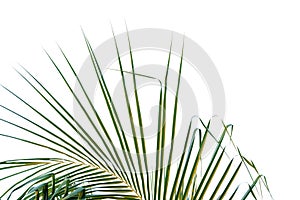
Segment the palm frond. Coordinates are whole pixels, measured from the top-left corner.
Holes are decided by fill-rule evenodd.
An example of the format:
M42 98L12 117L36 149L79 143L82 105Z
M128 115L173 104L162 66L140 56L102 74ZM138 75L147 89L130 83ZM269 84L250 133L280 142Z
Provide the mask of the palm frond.
M112 198L126 198L139 199L139 196L121 179L110 172L91 165L87 165L83 163L77 163L69 160L44 158L39 159L35 158L33 159L11 160L9 161L1 162L1 166L5 166L7 171L8 168L16 168L13 173L0 179L2 181L8 178L29 174L14 184L1 195L2 199L7 193L9 198L19 190L23 189L22 194L17 198L22 199L32 199L38 194L42 196L48 196L49 199L61 198L66 199L76 196L80 196L84 190L84 195L91 197L96 196L97 198L110 196ZM48 190L44 191L46 187Z
M264 194L271 196L266 178L260 174L254 163L243 156L241 152L232 139L233 126L224 124L222 132L218 138L211 131L211 120L206 123L196 116L189 116L191 120L184 138L181 156L177 162L173 162L174 145L173 141L175 137L178 113L180 83L184 57L184 46L180 58L176 91L174 103L169 101L167 94L169 81L168 76L172 52L172 39L168 54L164 81L145 74L136 73L134 62L134 50L131 45L129 32L127 30L128 48L130 59L129 69L122 61L122 57L119 52L117 37L113 32L116 50L116 57L119 69L111 69L119 74L122 81L124 104L127 110L132 137L125 136L124 123L119 116L119 112L112 97L107 78L100 68L99 60L85 34L84 39L90 59L104 102L102 106L108 113L108 117L104 117L90 97L83 81L79 77L64 51L58 47L73 77L79 85L87 104L84 104L72 87L66 72L56 63L51 55L45 51L57 75L61 78L62 86L66 88L70 96L75 100L88 124L96 134L92 135L83 123L74 117L68 110L63 98L55 95L44 83L23 67L17 71L21 78L35 93L36 97L43 101L44 105L34 105L23 97L27 93L20 95L14 92L5 86L1 87L32 112L35 116L27 116L5 105L0 105L1 110L14 116L11 120L1 116L0 122L14 128L12 132L1 132L0 136L30 144L55 153L56 157L50 158L24 158L0 162L0 199L131 199L163 200L194 199L229 199L236 198L245 199L251 196L256 199ZM148 144L144 134L144 117L142 113L141 99L138 91L137 84L137 79L155 79L159 84L159 94L158 103L156 144ZM156 145L155 170L150 172L150 164L147 155L150 146ZM125 75L130 75L134 88L134 94L135 106L130 103L127 80ZM206 157L202 154L208 139L215 140L214 150ZM55 114L55 118L40 110L38 106L48 106ZM173 105L172 115L168 115L167 108L169 104ZM171 141L170 151L165 151L167 139ZM166 123L170 118L171 124L171 131L167 132ZM138 129L134 123L135 115L138 122ZM243 188L241 182L247 183L247 189ZM136 134L140 133L141 139Z

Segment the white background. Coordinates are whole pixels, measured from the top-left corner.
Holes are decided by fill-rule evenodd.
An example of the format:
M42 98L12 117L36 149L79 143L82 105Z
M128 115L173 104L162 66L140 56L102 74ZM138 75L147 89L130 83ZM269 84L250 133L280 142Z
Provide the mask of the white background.
M167 1L78 1L12 1L0 4L0 82L7 85L13 85L20 87L18 80L12 80L13 73L11 67L21 63L33 71L39 71L39 65L46 60L42 48L56 52L56 41L64 48L72 62L80 66L88 55L86 49L82 49L83 41L80 25L84 28L93 44L97 45L111 37L110 20L118 34L125 30L124 19L126 19L129 29L144 28L163 28L173 30L185 34L201 45L215 63L222 79L225 88L226 98L226 122L234 124L234 137L244 154L255 162L260 171L267 176L269 184L275 199L298 199L300 174L299 144L300 82L300 4L296 1L264 1L260 0L244 1ZM1 146L0 159L8 158L7 147ZM5 102L5 98L1 96L1 103Z

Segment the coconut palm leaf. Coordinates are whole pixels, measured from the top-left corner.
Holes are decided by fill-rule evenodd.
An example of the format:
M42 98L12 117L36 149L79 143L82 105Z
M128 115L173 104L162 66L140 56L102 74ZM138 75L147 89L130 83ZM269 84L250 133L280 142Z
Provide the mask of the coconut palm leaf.
M85 34L84 39L104 102L102 106L108 113L108 117L104 117L88 94L83 81L79 77L70 61L63 50L59 47L60 51L70 73L65 72L49 53L45 51L54 68L56 74L61 78L62 86L67 88L69 95L75 100L88 124L96 134L92 135L83 123L74 117L64 103L64 99L55 95L43 82L22 66L16 71L24 81L44 103L43 106L48 106L55 114L56 118L40 110L38 106L27 100L25 94L17 94L5 86L1 87L27 108L35 116L28 116L11 108L7 105L0 105L0 109L13 116L12 120L4 116L0 118L0 122L10 126L13 131L0 133L1 137L19 141L54 152L55 157L37 158L22 158L0 162L0 199L128 199L164 199L194 199L245 199L251 197L255 199L267 194L271 197L266 178L260 174L253 162L244 157L232 139L233 126L224 124L222 132L218 138L210 129L211 121L204 123L198 116L190 116L191 120L183 142L182 154L177 162L173 162L174 145L172 141L170 151L165 151L167 140L173 141L176 133L180 84L184 55L184 41L178 65L178 77L174 103L167 98L168 76L172 52L172 41L167 59L165 79L160 80L145 74L136 74L134 62L134 54L128 33L128 48L130 59L130 68L122 62L122 57L119 52L117 37L113 34L115 43L117 60L119 68L110 70L120 74L122 82L124 100L133 137L129 138L125 133L124 124L120 117L111 94L108 81L100 67L99 60ZM160 87L159 91L157 120L156 151L155 170L150 172L147 155L150 146L145 139L141 101L137 88L137 79L156 79ZM135 105L130 104L126 75L130 75L133 83ZM85 104L72 87L69 74L76 80L87 103ZM215 141L214 150L206 157L202 154L209 138ZM167 108L169 104L173 105L172 115L168 115ZM169 119L171 131L167 132L166 125ZM138 128L134 126L135 115L138 122ZM247 182L246 189L241 182ZM163 166L166 159L167 165ZM139 132L141 137L136 136Z
M24 160L14 160L2 162L1 165L4 165L10 168L14 168L18 167L15 172L1 179L2 180L30 172L29 176L16 183L3 193L1 197L7 194L9 198L20 189L26 187L27 189L18 197L21 199L33 199L38 194L42 196L48 196L49 199L62 198L67 199L76 196L80 196L83 191L91 197L93 197L93 194L89 194L92 186L94 191L98 191L97 197L106 196L121 198L128 198L139 199L125 182L113 174L100 168L82 163L77 163L72 161L59 159L26 159ZM80 187L83 183L85 187Z

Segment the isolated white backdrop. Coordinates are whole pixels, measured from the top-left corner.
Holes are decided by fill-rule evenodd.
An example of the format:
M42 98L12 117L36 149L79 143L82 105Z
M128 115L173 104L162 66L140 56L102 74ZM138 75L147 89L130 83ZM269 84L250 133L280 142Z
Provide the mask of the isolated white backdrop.
M116 33L125 32L124 19L126 19L129 29L144 28L161 28L173 30L185 34L197 42L209 55L215 64L220 74L225 88L226 100L226 122L234 124L234 139L246 157L253 159L260 171L267 176L269 184L275 199L297 199L300 176L299 142L300 136L299 126L300 100L300 24L300 4L296 1L264 1L260 0L244 1L239 0L213 1L132 1L66 1L16 1L12 0L7 3L0 1L0 83L20 87L20 79L16 79L12 67L20 63L32 71L38 73L40 65L49 64L42 47L52 52L57 52L56 42L60 44L68 54L69 59L80 67L87 55L86 49L82 49L83 40L80 25L84 28L91 42L96 45L111 37L110 20L113 25ZM8 140L0 139L0 160L8 159L18 148L8 151ZM4 98L0 95L1 103L7 103Z

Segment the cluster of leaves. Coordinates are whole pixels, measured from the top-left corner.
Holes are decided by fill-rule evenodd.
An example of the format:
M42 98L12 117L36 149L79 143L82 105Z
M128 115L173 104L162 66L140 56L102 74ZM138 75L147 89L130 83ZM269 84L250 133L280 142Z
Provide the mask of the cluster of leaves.
M233 126L224 124L223 131L217 139L210 130L210 120L207 124L197 117L192 117L187 132L181 156L177 163L172 163L174 149L173 142L165 159L166 140L174 141L176 132L178 103L183 56L183 47L178 73L177 87L171 120L171 131L167 132L164 123L168 117L166 109L168 104L173 102L167 100L168 74L172 52L172 42L171 44L166 69L165 80L160 85L157 119L158 123L156 141L156 170L150 171L147 156L147 145L153 145L147 143L144 137L143 118L141 111L139 95L137 91L136 77L156 79L147 75L135 73L132 51L129 38L128 38L131 72L124 71L115 36L116 52L124 91L124 95L133 137L129 139L125 134L123 123L119 117L103 74L95 54L86 36L84 36L96 76L115 132L109 132L100 114L96 109L74 69L64 52L60 49L64 58L76 80L79 84L90 106L91 112L84 106L61 70L49 54L47 54L54 67L67 87L70 93L79 105L88 121L98 134L98 138L104 145L100 146L99 144L72 115L63 104L63 99L57 98L37 78L24 68L19 74L45 103L55 111L69 128L65 130L54 122L45 114L8 88L2 87L47 123L51 128L44 126L8 107L0 105L5 110L35 127L38 131L31 129L9 120L0 118L2 122L19 129L22 134L16 136L1 133L0 136L17 140L50 150L64 158L34 158L4 161L0 163L0 172L7 175L0 176L0 183L10 179L14 182L0 193L0 197L9 199L16 195L21 199L159 199L235 199L239 198L244 199L251 196L255 199L262 195L264 189L269 191L265 177L259 174L253 162L248 160L243 156L231 139ZM133 107L130 103L124 73L132 75L134 89L135 107L139 124L139 131L134 126ZM208 138L215 140L214 150L204 159L203 153ZM246 183L247 187L244 187L237 177L244 168L251 182ZM227 153L227 146L232 146L237 155L233 157ZM39 142L25 138L29 135L33 135L38 138ZM74 135L80 136L84 144L74 139ZM202 126L194 128L193 122L197 121ZM122 148L122 154L117 150L118 146ZM117 142L113 139L112 134L118 138ZM93 121L91 115L95 116L97 120ZM142 137L136 137L138 131ZM167 158L167 166L163 164Z

